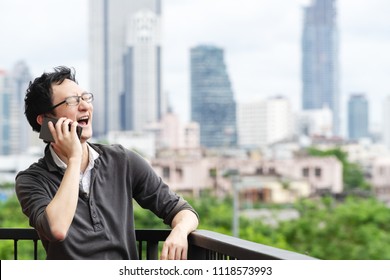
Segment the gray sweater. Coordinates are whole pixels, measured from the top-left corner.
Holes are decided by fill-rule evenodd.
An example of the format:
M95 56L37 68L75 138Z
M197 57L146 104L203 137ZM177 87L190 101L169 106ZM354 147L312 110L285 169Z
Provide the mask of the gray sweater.
M29 219L30 225L37 230L47 254L47 259L138 259L135 232L133 208L133 198L144 208L149 209L169 225L176 214L183 209L188 209L196 213L194 209L184 200L172 191L168 187L145 160L135 153L119 145L88 144L99 153L92 170L90 191L88 196L80 186L78 203L75 215L65 240L61 241L55 241L51 234L45 212L46 208L56 193L63 177L64 173L54 162L48 147L46 147L44 157L16 176L16 193L25 214Z

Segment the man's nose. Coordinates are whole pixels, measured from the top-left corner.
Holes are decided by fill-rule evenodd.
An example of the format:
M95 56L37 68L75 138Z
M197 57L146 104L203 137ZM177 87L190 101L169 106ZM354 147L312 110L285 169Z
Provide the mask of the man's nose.
M89 106L93 106L91 105L93 104L89 103L81 98L80 99L79 104L78 106L80 110L80 108L83 109L87 109L91 107Z

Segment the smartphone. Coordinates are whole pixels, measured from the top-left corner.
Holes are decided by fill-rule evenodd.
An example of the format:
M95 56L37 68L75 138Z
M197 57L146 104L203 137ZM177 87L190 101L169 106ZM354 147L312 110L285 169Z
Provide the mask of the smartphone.
M44 140L48 142L54 142L54 139L50 131L48 126L48 122L50 121L55 125L58 120L58 119L50 117L44 117L39 136L39 138ZM76 131L79 139L80 139L82 131L82 127L81 126L77 126ZM71 125L69 125L69 130L71 129Z

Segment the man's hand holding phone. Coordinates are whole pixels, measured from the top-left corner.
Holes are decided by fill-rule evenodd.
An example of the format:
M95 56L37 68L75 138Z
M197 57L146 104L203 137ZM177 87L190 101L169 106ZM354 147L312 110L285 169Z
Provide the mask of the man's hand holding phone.
M53 126L54 129L57 125L58 119L50 117L44 117L43 122L41 125L41 128L39 138L44 140L48 142L55 142L55 141L53 136L55 132L55 128L53 132L53 133L52 132L49 127L49 122L52 122ZM76 130L77 135L79 139L80 139L82 131L82 127L81 127L77 125ZM65 123L66 118L60 118L64 121L59 123L59 127ZM71 131L71 127L72 125L69 121L68 130L69 131ZM62 131L62 129L58 131L58 132Z
M80 139L82 130L82 127L78 126L77 122L75 122L70 119L64 117L59 119L49 118L45 118L41 126L40 138L48 142L51 142L51 145L56 153L68 164L68 162L72 157L81 158L82 152Z

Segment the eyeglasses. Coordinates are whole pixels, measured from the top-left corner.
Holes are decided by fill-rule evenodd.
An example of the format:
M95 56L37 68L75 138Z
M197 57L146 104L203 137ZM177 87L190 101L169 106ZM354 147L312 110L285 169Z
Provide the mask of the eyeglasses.
M51 107L49 110L50 111L54 110L57 107L65 103L69 106L75 106L79 105L81 99L86 102L89 103L91 103L94 99L94 97L92 93L88 93L86 92L84 93L83 93L79 96L72 96L68 97L63 101Z

